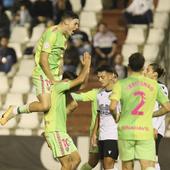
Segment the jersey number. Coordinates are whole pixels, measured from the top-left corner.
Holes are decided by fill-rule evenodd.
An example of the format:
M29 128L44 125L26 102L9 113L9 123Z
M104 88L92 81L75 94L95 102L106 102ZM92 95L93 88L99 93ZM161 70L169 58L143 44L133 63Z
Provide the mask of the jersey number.
M134 115L142 115L145 113L139 110L143 107L143 106L145 103L145 93L141 91L138 91L133 94L135 96L139 96L141 99L138 105L133 109L131 113Z

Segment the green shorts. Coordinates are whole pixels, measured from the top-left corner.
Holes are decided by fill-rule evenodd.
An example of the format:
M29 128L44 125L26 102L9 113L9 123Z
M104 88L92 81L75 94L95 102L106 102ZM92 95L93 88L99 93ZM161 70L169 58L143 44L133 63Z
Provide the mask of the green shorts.
M38 75L34 75L33 73L32 77L32 81L34 86L36 90L36 96L40 95L41 94L51 93L51 83L49 79L44 75L42 74ZM60 77L58 77L54 79L58 80L62 80L61 79Z
M151 140L118 140L118 145L120 157L121 160L123 161L136 160L134 159L141 160L146 160L155 161L156 157L155 143L154 139L149 139Z
M77 149L73 142L73 141L69 135L67 133L63 132L57 132L59 131L55 132L45 133L45 135L46 141L48 145L52 151L54 159L55 158L57 158L71 154L73 152L77 151Z

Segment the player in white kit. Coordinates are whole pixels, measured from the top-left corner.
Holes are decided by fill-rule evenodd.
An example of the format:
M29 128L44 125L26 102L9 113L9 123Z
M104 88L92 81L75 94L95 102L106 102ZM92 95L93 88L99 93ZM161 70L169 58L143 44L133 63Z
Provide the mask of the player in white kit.
M153 119L153 123L154 133L156 144L156 152L157 158L156 167L155 165L156 170L160 170L160 166L158 161L158 157L159 145L161 141L161 140L164 136L165 132L165 115L158 117L154 117ZM166 96L168 96L168 90L166 86L157 80L162 76L165 73L163 68L161 68L158 64L154 63L150 64L147 68L147 73L149 77L158 81L159 84L163 91ZM155 105L155 111L159 109L160 107L160 106L157 101Z
M116 166L115 168L115 163L118 157L118 146L117 142L118 138L117 129L117 124L114 119L112 114L109 109L110 104L110 100L109 98L112 92L112 88L117 79L117 75L116 71L112 69L108 66L104 65L99 68L97 72L99 81L100 81L102 88L97 95L97 99L98 109L97 108L98 113L92 135L91 140L92 147L93 146L97 145L97 141L98 142L99 150L100 157L102 161L104 170L117 170ZM97 140L97 137L99 132L99 136Z

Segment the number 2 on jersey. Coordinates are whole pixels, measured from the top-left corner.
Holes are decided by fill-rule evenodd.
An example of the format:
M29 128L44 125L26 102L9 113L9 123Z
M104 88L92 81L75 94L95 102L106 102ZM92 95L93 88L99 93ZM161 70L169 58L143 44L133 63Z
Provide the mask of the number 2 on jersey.
M143 107L143 106L145 103L145 93L142 91L137 91L133 94L135 96L139 96L141 99L138 105L133 109L131 113L134 115L142 115L145 113L139 110Z

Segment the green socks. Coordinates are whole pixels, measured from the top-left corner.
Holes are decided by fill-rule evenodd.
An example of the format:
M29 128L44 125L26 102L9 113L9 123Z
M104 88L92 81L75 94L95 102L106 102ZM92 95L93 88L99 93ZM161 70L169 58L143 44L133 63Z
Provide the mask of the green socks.
M27 104L22 106L19 106L17 109L18 114L26 113L30 113L29 109L29 105Z
M85 163L81 168L80 170L92 170L92 167L87 163Z

